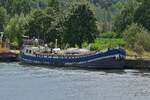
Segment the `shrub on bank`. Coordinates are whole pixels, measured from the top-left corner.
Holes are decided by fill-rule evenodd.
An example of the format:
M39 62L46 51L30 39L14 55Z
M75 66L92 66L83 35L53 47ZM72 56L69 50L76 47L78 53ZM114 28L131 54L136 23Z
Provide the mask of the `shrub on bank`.
M124 47L125 43L125 41L121 38L97 38L93 44L92 43L90 47L87 43L85 43L81 46L84 48L89 48L89 47L93 50L99 50L109 48L122 47Z

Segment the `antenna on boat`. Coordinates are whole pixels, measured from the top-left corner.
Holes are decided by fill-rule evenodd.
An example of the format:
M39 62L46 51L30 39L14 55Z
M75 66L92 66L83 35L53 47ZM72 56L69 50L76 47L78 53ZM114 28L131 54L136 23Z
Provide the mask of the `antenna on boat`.
M58 40L57 38L55 41L55 48L57 48L57 44Z
M2 47L3 38L4 34L4 32L0 32L0 47Z
M3 45L4 32L0 32L0 47L4 46Z
M2 41L3 36L3 32L0 32L0 41Z

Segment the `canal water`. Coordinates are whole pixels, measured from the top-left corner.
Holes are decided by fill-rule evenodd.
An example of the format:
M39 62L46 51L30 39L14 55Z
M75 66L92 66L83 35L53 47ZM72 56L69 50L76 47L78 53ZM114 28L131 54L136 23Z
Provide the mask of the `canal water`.
M56 67L48 68L44 68L40 66L20 65L19 63L12 63L8 64L2 63L0 65L0 100L150 100L150 71L146 70L98 70L100 71L92 70L88 70L69 68L60 68Z

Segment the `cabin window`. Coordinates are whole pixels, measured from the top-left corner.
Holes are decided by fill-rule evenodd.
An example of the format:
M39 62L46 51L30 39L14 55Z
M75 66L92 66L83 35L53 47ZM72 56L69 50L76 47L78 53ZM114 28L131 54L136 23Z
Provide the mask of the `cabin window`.
M28 49L26 49L26 53L28 53Z
M29 54L30 53L33 51L29 50Z

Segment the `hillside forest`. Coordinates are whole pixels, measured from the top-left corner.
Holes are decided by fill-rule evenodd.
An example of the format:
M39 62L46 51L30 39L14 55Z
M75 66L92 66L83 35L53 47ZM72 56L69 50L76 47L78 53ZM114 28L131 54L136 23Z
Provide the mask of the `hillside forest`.
M58 41L58 46L61 48L74 47L85 48L89 48L89 47L93 50L98 50L106 48L115 47L123 47L127 49L135 52L139 55L141 55L145 52L150 52L150 0L0 0L0 32L3 32L10 42L12 48L20 48L22 44L24 36L28 36L31 38L38 38L44 40L50 47L54 47L55 42L56 38Z

